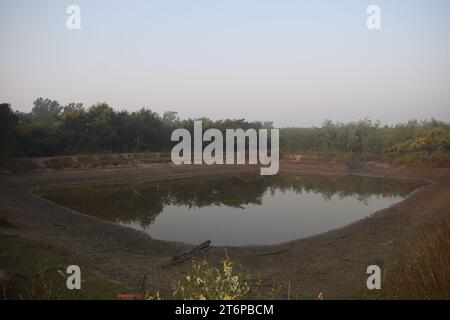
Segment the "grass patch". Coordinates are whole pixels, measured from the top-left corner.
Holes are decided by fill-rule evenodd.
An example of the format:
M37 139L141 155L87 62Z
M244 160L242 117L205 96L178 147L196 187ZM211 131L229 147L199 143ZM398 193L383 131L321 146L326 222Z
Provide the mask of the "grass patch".
M450 267L449 263L450 227L450 222L448 221L435 230L426 233L415 241L409 244L409 249L403 258L407 261L407 267L401 272L398 280L399 286L393 289L395 296L402 299L422 299L420 300L450 299Z
M101 299L116 299L117 295L123 292L129 292L131 289L123 285L112 282L98 275L88 271L81 265L67 257L55 253L53 249L49 246L38 242L25 239L18 237L7 237L0 235L0 299L68 300ZM79 265L81 269L81 273L82 285L80 290L68 290L66 286L66 280L62 275L68 266L74 264Z
M163 297L158 291L154 294L147 294L145 299L152 300L158 300L166 298L172 298L182 300L238 300L243 298L249 293L250 289L249 282L250 278L248 274L244 272L241 266L233 263L228 257L221 261L220 266L217 267L210 265L206 258L199 260L193 260L185 276L181 279L173 283L172 290L172 297Z
M147 293L145 298L149 300L175 299L180 300L233 300L252 299L256 298L261 299L274 299L281 298L289 300L299 298L293 292L290 281L286 287L273 283L269 285L265 284L263 280L247 273L241 265L232 261L226 253L226 257L216 266L210 264L206 258L192 261L184 277L174 282L172 286L172 296L168 297L162 296L158 291L154 294ZM280 292L286 288L286 295L281 297Z

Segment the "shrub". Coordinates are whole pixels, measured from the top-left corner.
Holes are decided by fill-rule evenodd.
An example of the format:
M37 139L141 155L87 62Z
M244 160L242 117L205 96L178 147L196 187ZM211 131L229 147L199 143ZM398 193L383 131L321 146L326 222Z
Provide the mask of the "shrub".
M450 274L448 254L449 250L450 238L449 233L450 225L449 221L436 231L430 232L410 245L410 249L404 258L410 262L401 275L399 280L400 286L395 294L400 298L431 299L450 299Z
M249 276L241 270L235 270L241 267L236 265L227 257L220 262L220 267L211 266L206 259L198 261L192 261L190 268L186 276L182 279L174 283L172 296L176 299L187 300L237 300L242 298L249 292L250 288L248 284ZM159 292L154 295L147 295L147 299L161 299Z

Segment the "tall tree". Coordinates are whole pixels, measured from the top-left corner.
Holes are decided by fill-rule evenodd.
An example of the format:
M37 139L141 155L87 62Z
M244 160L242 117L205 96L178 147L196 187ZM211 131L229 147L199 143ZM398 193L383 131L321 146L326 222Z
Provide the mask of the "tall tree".
M62 112L63 108L56 100L44 99L41 97L36 99L33 103L34 106L31 112L33 122L40 124L52 124Z
M10 104L2 103L0 106L0 156L2 157L9 156L13 155L16 151L16 141L15 128L18 122L18 119L11 109Z

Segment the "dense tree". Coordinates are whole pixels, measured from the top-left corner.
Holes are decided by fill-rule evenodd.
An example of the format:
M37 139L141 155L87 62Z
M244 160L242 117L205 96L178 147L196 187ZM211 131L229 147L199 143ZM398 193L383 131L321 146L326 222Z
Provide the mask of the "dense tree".
M16 147L16 139L15 128L18 122L18 118L12 111L9 104L0 104L0 156L4 157L13 155L17 152Z
M99 103L88 108L79 103L73 103L63 106L54 100L39 98L34 103L31 113L13 112L8 104L0 104L0 153L1 157L12 156L47 156L78 153L168 151L175 144L169 139L174 128L185 128L193 132L194 119L180 119L175 111L167 111L161 116L147 108L134 112L116 111L105 103ZM366 119L355 122L345 123L335 123L328 119L319 127L297 128L280 128L280 148L283 153L312 152L339 152L347 154L371 154L376 155L385 154L397 156L412 154L444 154L447 159L450 151L450 125L433 119L421 122L414 120L392 126L384 126L377 122ZM244 119L229 119L214 121L207 118L202 118L204 129L216 128L225 133L225 129L273 128L272 122L249 122Z
M34 106L31 112L31 116L34 122L42 124L50 124L54 122L63 110L63 107L55 100L44 99L40 97L34 102Z
M356 122L352 122L344 124L340 123L334 123L328 120L323 123L322 127L300 128L285 128L280 131L280 141L281 149L287 152L292 151L333 151L359 153L373 153L375 154L392 150L407 150L403 148L396 148L392 149L392 147L416 139L422 135L426 135L441 136L438 140L440 148L436 147L429 149L429 152L438 151L450 151L445 146L445 141L450 133L450 128L449 124L434 120L419 122L415 120L409 122L405 124L398 124L394 126L381 126L379 122L374 123L367 119Z

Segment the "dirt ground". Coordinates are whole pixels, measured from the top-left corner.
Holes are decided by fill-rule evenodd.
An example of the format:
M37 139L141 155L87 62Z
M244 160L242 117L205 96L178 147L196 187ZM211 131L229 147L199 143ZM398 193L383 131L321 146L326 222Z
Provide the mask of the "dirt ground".
M282 163L280 173L290 175L304 174L341 175L357 174L361 175L423 180L426 185L412 193L407 199L393 206L377 212L370 217L320 235L276 245L264 246L228 247L227 251L232 260L242 264L251 274L258 275L269 288L274 283L286 286L289 281L292 289L291 297L316 299L321 291L326 299L348 299L370 297L373 293L366 288L366 267L375 263L382 268L384 277L391 277L401 271L404 266L400 258L411 240L417 238L418 234L434 228L450 215L450 169L394 167L370 162L354 170L338 164L316 165L306 165L301 163ZM153 180L177 177L193 177L201 175L220 175L259 169L254 167L232 166L174 166L170 164L153 164L135 168L60 170L43 172L9 173L0 173L0 207L8 210L12 222L18 226L17 231L21 237L50 244L58 254L80 261L91 270L109 279L136 288L140 287L143 277L147 276L146 287L151 292L159 291L167 295L172 281L184 275L189 264L164 266L177 254L192 247L186 244L155 240L144 233L87 216L33 195L32 189L39 186L50 186L89 183L103 183L141 179ZM225 256L225 247L213 247L204 254L211 262L217 262ZM286 289L279 291L279 298L286 297ZM389 293L383 291L383 297L389 298Z

